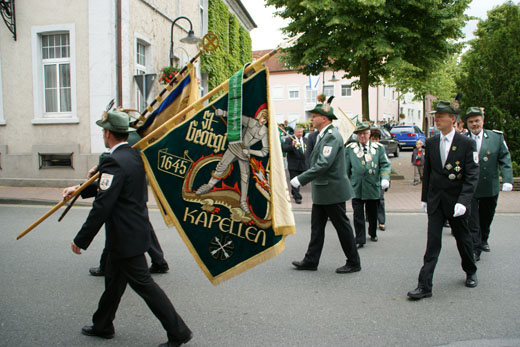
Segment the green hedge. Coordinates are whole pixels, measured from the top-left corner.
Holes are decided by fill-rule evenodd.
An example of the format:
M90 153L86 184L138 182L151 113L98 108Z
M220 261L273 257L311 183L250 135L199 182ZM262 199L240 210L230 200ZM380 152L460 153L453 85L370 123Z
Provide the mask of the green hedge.
M208 86L210 91L226 80L244 65L252 60L252 42L249 34L239 23L235 15L231 14L222 0L209 0L208 5L208 31L214 33L218 36L220 43L218 49L201 57L201 71L208 74Z

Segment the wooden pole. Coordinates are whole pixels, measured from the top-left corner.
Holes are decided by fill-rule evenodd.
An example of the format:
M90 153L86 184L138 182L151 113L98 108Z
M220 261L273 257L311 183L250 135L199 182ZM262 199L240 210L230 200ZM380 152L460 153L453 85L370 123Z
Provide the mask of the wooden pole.
M46 213L17 236L17 240L23 237L60 208L62 206L71 199L76 197L83 190L92 183L99 177L99 173L97 173L84 183L67 199L65 199L56 204L53 208Z

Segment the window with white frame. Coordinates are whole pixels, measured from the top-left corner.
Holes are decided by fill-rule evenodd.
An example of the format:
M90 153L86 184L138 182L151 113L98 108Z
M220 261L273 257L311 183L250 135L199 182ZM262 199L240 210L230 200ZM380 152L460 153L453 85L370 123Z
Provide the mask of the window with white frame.
M300 87L298 86L288 86L288 99L292 100L301 98L300 97Z
M57 33L55 34L45 34L41 35L42 45L42 57L44 88L44 110L46 114L71 112L71 94L70 71L70 46L69 33Z
M273 86L271 89L271 95L272 99L276 100L280 100L284 99L284 87L282 86Z
M318 89L309 88L309 86L306 86L305 95L305 102L308 104L316 104L318 91L316 90Z
M341 96L346 97L348 97L352 96L352 88L351 84L345 84L341 85Z
M75 28L73 24L57 25L31 27L33 65L34 115L33 123L77 123L76 102L76 83L75 40Z
M149 46L144 40L138 39L136 43L136 75L147 74L147 58ZM141 113L145 110L146 106L146 101L141 92L135 81L136 97L136 109L140 111Z
M201 37L203 32L204 34L204 0L200 0L199 5L200 22L199 31Z
M323 86L323 94L325 94L327 98L331 96L334 96L334 85L327 85Z

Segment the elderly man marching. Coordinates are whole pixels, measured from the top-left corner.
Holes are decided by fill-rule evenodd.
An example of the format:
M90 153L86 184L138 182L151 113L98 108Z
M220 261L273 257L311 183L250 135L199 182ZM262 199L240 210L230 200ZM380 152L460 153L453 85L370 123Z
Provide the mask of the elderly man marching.
M480 173L477 187L472 202L472 206L471 217L469 221L469 225L473 238L473 244L476 260L480 259L481 251L489 252L490 248L488 242L490 228L496 209L499 191L499 167L502 174L503 180L502 191L507 192L512 190L513 186L513 181L512 164L510 154L502 133L496 130L487 130L483 129L484 121L484 113L480 107L470 107L465 114L464 119L470 131L466 134L476 141L477 149L479 153Z
M313 125L319 132L316 142L310 157L310 167L307 171L291 179L291 185L296 188L312 181L312 198L313 202L311 216L311 238L304 260L291 262L297 270L317 270L325 238L325 227L328 219L330 219L336 230L342 248L347 260L345 265L336 269L336 273L353 273L361 270L360 262L351 225L346 213L346 201L352 197L352 189L346 174L343 139L336 128L330 123L336 118L330 105L332 98L322 104L317 104L311 112Z
M378 242L377 231L377 211L380 197L381 189L387 189L389 185L390 173L391 165L386 155L384 146L380 143L369 141L370 137L370 127L366 122L358 126L354 132L357 136L358 141L350 144L345 148L346 167L347 173L354 191L354 197L352 200L352 205L354 213L354 226L356 234L356 242L359 248L363 247L366 242L365 216L364 212L366 208L369 225L368 231L371 241Z

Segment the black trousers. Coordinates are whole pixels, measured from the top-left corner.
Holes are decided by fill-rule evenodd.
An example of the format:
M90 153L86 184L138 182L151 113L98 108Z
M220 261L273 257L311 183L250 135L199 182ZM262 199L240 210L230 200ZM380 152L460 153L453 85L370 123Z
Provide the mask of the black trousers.
M482 250L482 244L488 242L490 230L490 226L494 217L497 204L498 195L492 197L472 198L471 216L469 223L469 227L472 234L473 241L473 245L475 253L480 254Z
M354 216L354 227L356 235L356 244L366 244L365 212L365 208L366 210L369 227L368 225L368 232L371 237L377 237L377 213L378 209L379 199L375 200L352 199L352 204Z
M160 266L166 264L163 252L155 233L152 228L151 237L151 243L150 248L147 252L151 259L152 264L155 264ZM105 270L107 261L108 251L104 248L101 255L99 268L103 271Z
M191 332L185 323L175 310L172 304L164 292L153 280L148 269L148 265L144 254L129 258L118 258L114 257L109 253L107 257L105 284L105 290L100 299L97 310L93 316L94 329L101 332L114 332L113 321L122 296L128 284L146 303L153 313L160 321L166 331L170 341L181 340L185 339Z
M423 266L420 271L418 283L418 286L428 291L432 291L432 283L433 275L441 249L442 241L442 233L444 224L446 219L449 221L454 238L455 237L457 246L461 259L462 268L466 274L474 274L477 270L473 255L472 237L468 225L468 216L464 215L459 217L453 217L452 214L446 216L442 210L442 206L440 206L432 213L428 215L428 220L427 243L425 254L423 260Z
M296 188L291 185L291 194L295 200L301 200L302 198L302 196L300 192L300 187ZM297 170L293 170L289 169L289 173L290 179L291 179L299 175L305 171Z
M346 214L346 203L341 203L326 205L321 205L313 204L311 215L311 239L303 262L318 266L322 251L325 237L325 228L329 217L337 232L340 243L347 260L347 264L355 266L360 265L360 259L357 250L352 228L349 220Z

